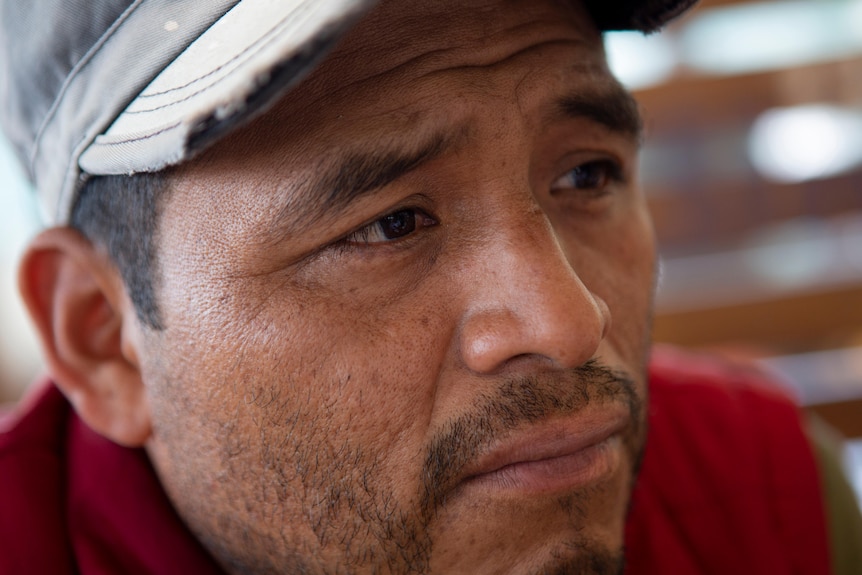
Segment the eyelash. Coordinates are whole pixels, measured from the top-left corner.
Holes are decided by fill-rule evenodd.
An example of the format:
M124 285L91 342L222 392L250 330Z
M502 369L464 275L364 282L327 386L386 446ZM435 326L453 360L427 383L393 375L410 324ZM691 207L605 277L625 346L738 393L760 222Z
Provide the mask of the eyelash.
M407 207L398 209L353 232L338 242L342 247L357 246L361 247L394 243L411 237L420 229L436 226L438 221L421 209ZM394 237L388 237L384 226L388 226L397 235ZM371 240L372 236L376 231L383 239ZM403 216L409 216L412 220L405 220Z
M610 193L609 185L613 183L620 183L625 181L625 177L623 169L620 163L614 160L608 159L599 159L586 162L574 167L566 172L551 184L551 193L561 193L567 190L574 190L582 194L586 194L589 199L602 197ZM555 184L579 171L584 172L600 167L602 173L598 176L602 181L588 187L579 187L575 184L566 186L555 187ZM586 174L589 176L594 176L594 174Z
M335 244L340 248L363 247L396 243L408 239L421 229L436 226L438 222L425 211L418 208L408 207L395 210L351 233ZM567 171L552 184L552 193L562 193L569 188L585 195L587 201L610 195L608 188L611 183L623 182L625 178L622 166L616 161L609 159L599 159L582 163ZM575 185L554 189L554 184L578 171L592 170L597 168L601 169L601 182L589 188L579 188ZM389 238L381 226L395 226L397 236ZM376 231L384 239L370 239ZM403 216L411 216L413 221L405 221Z

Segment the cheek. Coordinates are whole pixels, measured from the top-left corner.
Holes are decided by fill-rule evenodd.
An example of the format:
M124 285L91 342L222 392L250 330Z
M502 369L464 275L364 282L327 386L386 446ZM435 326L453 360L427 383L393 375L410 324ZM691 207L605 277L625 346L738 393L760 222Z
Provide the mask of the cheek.
M210 287L188 294L172 306L159 352L163 358L153 379L163 381L158 418L179 458L193 450L219 452L220 467L212 470L212 482L220 474L234 474L236 467L259 470L272 464L270 449L274 444L290 456L278 482L299 484L304 480L296 470L295 461L316 461L321 476L343 467L344 459L351 457L377 469L376 480L386 483L399 497L410 498L416 483L408 479L422 465L420 445L425 441L433 407L435 385L448 345L439 298L426 293L410 293L384 302L367 300L371 297L325 289L307 290L287 282L256 280L227 282L211 278L196 283ZM204 445L189 442L189 438L203 438Z
M648 212L644 209L633 210L633 212L624 225L618 227L608 241L606 251L612 278L614 279L614 292L622 299L631 301L633 305L643 307L645 303L651 305L652 293L656 268L656 250L654 233Z
M161 357L145 376L152 382L157 442L150 452L171 499L201 539L217 542L224 539L224 532L243 533L253 528L263 554L289 540L292 547L314 549L337 533L355 533L357 542L378 541L375 523L357 525L356 517L374 517L414 508L420 497L420 478L441 359L445 352L439 315L411 300L384 307L391 312L372 315L358 311L367 303L326 297L302 297L283 288L271 297L253 299L248 291L237 289L230 298L213 291L220 305L203 302L203 315L188 307L184 320L175 314L155 353ZM247 547L244 541L228 541L234 553Z
M567 251L572 265L585 285L609 306L612 322L608 341L627 362L639 366L643 363L649 336L656 268L655 241L651 221L645 208L638 204L630 208L623 217L618 218L610 225L597 228L589 233L573 234L566 239Z
M611 341L619 346L628 359L644 362L650 335L656 270L656 256L654 235L650 219L646 210L639 210L628 225L623 227L616 235L611 258L613 265L610 276L606 281L608 286L608 301L614 322L611 335Z

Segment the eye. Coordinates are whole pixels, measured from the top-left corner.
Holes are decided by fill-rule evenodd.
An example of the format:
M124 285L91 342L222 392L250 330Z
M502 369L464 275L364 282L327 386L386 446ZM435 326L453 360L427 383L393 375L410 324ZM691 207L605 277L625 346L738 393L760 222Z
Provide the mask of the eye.
M411 235L419 229L436 225L436 221L425 213L417 209L402 209L389 214L351 234L344 241L350 244L370 245L393 242Z
M614 182L622 181L622 171L620 166L614 161L603 159L584 163L568 171L551 185L551 193L572 190L591 193L595 196L605 195L610 184Z

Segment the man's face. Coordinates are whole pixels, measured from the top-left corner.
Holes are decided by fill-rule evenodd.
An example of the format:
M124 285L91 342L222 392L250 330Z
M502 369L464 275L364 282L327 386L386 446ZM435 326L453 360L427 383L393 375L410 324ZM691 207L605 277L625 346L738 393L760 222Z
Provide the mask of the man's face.
M600 38L580 6L555 1L453 2L389 2L375 9L314 74L264 117L172 174L172 190L160 220L158 296L166 330L145 333L141 361L155 428L148 449L170 498L195 533L225 566L238 573L494 573L615 572L619 566L625 513L644 430L645 368L654 263L652 231L635 179L638 132L637 114L606 68Z

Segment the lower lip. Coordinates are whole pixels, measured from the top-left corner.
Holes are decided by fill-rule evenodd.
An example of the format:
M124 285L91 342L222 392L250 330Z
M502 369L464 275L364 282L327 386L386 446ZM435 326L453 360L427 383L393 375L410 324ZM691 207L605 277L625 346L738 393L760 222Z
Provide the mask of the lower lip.
M492 472L475 476L467 480L465 487L470 486L504 492L554 493L579 489L599 482L613 475L621 464L623 447L620 435L614 434L600 442L573 453L545 459L520 462L503 467Z

